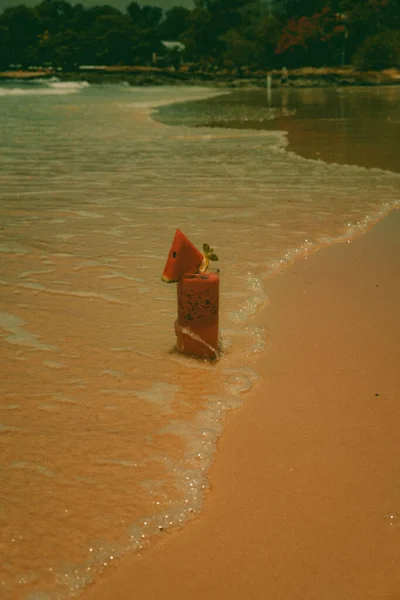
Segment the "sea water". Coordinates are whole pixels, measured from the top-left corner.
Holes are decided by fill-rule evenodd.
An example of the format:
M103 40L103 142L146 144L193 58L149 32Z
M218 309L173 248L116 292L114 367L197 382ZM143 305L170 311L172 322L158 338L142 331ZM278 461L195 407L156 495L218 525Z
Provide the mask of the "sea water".
M160 116L165 123L174 124L184 123L193 126L203 125L227 128L281 130L288 132L288 149L293 150L307 158L321 159L330 162L387 169L399 172L400 85L370 87L292 88L237 90L232 93L195 101L182 105L171 104L160 108Z
M222 93L204 88L132 88L126 85L100 86L49 80L35 83L13 82L0 87L0 365L0 446L2 483L0 490L0 600L53 600L76 596L99 572L123 554L143 549L156 538L175 530L201 511L216 447L228 411L239 407L254 386L262 385L256 369L257 357L268 345L268 330L255 325L254 317L267 303L266 278L319 246L353 238L399 205L400 175L392 172L307 159L288 151L285 132L164 124L157 108L171 103L182 119L190 103ZM173 325L176 315L176 287L159 279L177 226L199 247L207 241L220 257L221 287L220 312L222 351L219 361L204 361L181 355L175 348Z

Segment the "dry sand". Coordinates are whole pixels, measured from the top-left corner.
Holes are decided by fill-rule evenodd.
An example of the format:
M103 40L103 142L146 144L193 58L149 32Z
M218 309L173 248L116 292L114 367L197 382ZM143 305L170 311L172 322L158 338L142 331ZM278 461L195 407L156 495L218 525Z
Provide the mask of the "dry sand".
M267 284L271 303L259 318L271 331L268 350L259 361L264 381L246 398L245 406L230 415L220 445L211 475L212 489L206 499L204 513L180 532L169 535L139 555L124 558L83 595L84 600L172 599L177 600L223 599L238 600L400 600L400 338L400 212L396 212L354 242L325 249L293 265Z

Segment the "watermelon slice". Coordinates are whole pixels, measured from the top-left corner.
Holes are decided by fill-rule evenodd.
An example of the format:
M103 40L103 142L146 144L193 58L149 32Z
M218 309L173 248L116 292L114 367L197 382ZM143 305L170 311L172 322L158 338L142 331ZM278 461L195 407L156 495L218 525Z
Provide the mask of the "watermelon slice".
M165 282L170 283L179 281L182 277L184 273L196 273L204 258L203 253L199 251L181 231L177 228L163 273L161 279Z

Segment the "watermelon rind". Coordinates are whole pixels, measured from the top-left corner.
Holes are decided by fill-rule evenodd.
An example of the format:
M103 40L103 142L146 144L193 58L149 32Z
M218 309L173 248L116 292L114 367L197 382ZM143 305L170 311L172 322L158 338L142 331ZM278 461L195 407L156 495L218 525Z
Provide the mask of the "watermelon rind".
M168 256L161 279L167 283L175 283L179 281L185 273L196 273L204 258L204 256L182 232L181 230L177 229Z

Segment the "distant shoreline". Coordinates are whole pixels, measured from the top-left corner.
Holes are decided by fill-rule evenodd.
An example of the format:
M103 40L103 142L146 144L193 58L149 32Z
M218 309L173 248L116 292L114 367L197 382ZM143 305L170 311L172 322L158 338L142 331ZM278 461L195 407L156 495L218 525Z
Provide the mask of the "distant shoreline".
M267 84L267 77L270 76L270 84L272 88L284 85L288 87L326 87L400 85L400 70L394 68L381 71L359 71L349 68L317 68L307 67L288 71L288 78L285 84L281 83L281 70L251 72L244 69L240 72L224 70L209 72L186 68L176 71L151 67L121 67L117 66L86 69L70 72L59 72L48 70L27 71L21 70L6 71L0 72L0 81L12 81L20 78L26 81L47 78L56 77L62 81L85 81L96 84L125 82L133 86L166 85L204 85L218 87L238 88L253 87L264 88Z

